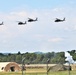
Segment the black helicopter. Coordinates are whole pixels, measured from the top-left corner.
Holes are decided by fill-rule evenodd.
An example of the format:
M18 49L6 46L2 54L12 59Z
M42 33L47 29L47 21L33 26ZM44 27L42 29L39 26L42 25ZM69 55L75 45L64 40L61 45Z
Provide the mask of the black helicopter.
M26 20L25 22L17 21L18 23L18 25L25 25L26 24Z
M61 22L65 21L65 17L63 20L56 18L55 22Z
M30 18L28 18L28 22L33 22L38 20L38 18L34 19Z
M0 22L0 25L3 25L3 21L1 24Z

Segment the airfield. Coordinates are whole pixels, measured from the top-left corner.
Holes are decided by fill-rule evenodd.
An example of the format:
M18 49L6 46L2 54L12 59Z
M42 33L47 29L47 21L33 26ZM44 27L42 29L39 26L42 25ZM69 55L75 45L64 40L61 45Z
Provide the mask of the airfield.
M76 64L69 64L71 65L67 64L19 64L15 62L0 62L0 72L18 72L24 70L22 71L31 72L29 73L34 72L47 72L47 68L48 70L48 72L63 71L68 71L66 70L75 71L76 69ZM22 68L23 66L23 70ZM69 68L70 68L70 69L69 70Z
M6 72L4 71L0 72L0 75L70 75L76 75L75 71L76 73L76 70L74 69L69 71L67 70L62 70L60 66L59 65L57 66L57 64L49 64L48 66L51 67L49 66L54 67L54 69L55 70L50 71L52 70L50 70L48 73L48 74L47 73L47 69L46 66L48 65L45 64L29 64L31 65L26 65L26 70L21 71L23 70L19 71L15 71L11 72L13 71ZM56 65L56 68L55 68L55 67ZM57 69L56 71L55 69L56 69ZM20 65L21 67L21 64ZM72 64L72 66L73 66L73 65ZM74 66L75 66L75 65L74 64Z

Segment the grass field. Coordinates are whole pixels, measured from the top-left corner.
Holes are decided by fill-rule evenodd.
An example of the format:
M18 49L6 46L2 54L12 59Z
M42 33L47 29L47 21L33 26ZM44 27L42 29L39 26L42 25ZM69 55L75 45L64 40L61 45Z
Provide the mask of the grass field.
M23 71L23 75L47 75L46 71L40 70L39 70L35 69L37 70L33 69L30 71L31 70ZM69 72L67 71L60 71L56 72L49 72L48 75L69 75ZM20 72L0 72L0 75L22 75L22 71ZM70 75L76 75L76 71L70 71Z
M23 71L23 74L22 73L22 71L18 72L0 72L0 75L42 75L47 75L47 73L46 70L47 72L46 68L47 67L43 68L30 68L32 69L27 68L26 71ZM60 71L54 72L52 71L51 73L51 70L48 74L48 75L76 75L76 71L70 71L70 74L69 73L69 71ZM38 64L37 66L39 66ZM46 66L45 64L44 66ZM33 66L33 65L32 64L32 66Z
M66 71L62 71L60 72L51 72L47 74L49 75L69 75L69 73ZM22 73L20 71L19 73L15 72L0 72L0 75L22 75ZM48 75L45 73L25 73L24 71L23 75ZM76 72L74 71L73 70L70 74L71 75L76 75Z

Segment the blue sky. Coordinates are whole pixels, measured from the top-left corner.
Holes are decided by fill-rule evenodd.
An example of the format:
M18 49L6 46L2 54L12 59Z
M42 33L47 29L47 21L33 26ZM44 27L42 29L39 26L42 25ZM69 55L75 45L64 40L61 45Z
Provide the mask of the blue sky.
M0 3L1 12L2 11L6 11L4 12L11 11L14 9L19 8L23 7L21 8L26 8L26 6L28 10L29 9L31 8L32 10L37 9L48 9L58 7L74 7L72 6L76 7L75 6L76 1L74 0L63 0L65 1L61 0L30 0L32 1L26 0L19 0L13 1L15 0L10 0L4 1L6 0L1 0Z
M0 52L6 53L5 52L17 53L19 51L23 53L26 52L37 52L35 51L49 52L56 51L54 52L61 51L66 51L76 49L76 17L75 18L76 12L76 0L5 0L1 0L0 3L0 22L4 21L4 25L2 26L0 26ZM38 17L38 21L37 22L29 23L27 21L27 24L23 26L18 26L17 21L21 21L23 22L28 20L28 17L35 19L37 17ZM58 18L63 19L65 16L66 20L65 22L57 23L54 22L55 18Z

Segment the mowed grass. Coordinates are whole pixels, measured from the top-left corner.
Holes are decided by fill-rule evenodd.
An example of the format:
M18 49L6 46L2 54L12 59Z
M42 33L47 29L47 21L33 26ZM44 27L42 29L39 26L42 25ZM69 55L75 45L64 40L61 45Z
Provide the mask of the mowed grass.
M28 69L25 71L23 71L23 75L47 75L46 70L47 69ZM59 71L55 72L49 72L48 75L69 75L69 72L67 71ZM22 71L18 72L0 72L0 75L22 75ZM76 71L70 71L70 75L76 75Z

